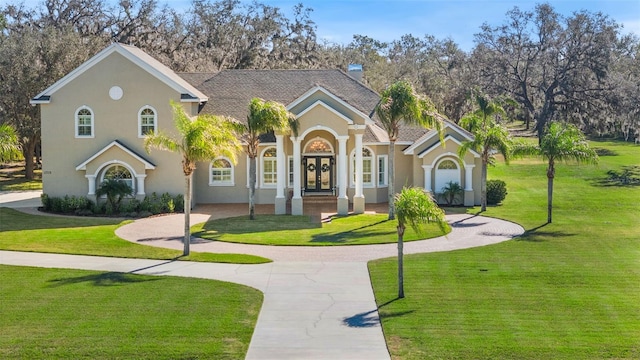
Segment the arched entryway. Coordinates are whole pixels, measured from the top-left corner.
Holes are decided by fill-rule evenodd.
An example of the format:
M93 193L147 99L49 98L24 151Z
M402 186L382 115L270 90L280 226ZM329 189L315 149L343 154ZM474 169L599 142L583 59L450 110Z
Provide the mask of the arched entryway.
M304 177L303 182L304 192L307 193L333 192L335 180L335 162L334 149L330 142L321 137L317 137L307 142L303 151L303 173Z
M450 182L461 184L461 172L458 164L456 160L451 158L444 158L437 163L435 171L435 180L434 193L442 193L445 186Z

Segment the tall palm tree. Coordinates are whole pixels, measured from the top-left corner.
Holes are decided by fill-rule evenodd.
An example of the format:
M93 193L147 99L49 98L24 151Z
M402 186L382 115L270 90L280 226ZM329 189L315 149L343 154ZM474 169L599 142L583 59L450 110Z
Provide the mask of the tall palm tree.
M571 124L552 122L540 141L539 154L548 161L547 173L548 183L548 206L547 204L548 216L547 223L552 223L552 212L553 184L555 176L555 166L557 161L566 161L573 160L579 163L592 164L597 164L599 160L596 151L590 148L583 133L578 128Z
M20 149L19 140L15 129L11 126L7 124L0 124L0 162L10 161L18 157L20 153Z
M474 135L474 139L470 140L464 141L458 151L459 158L463 158L469 150L473 150L480 154L482 163L481 168L481 211L486 211L487 201L486 192L487 170L488 165L495 161L495 154L500 153L503 157L505 162L508 164L511 153L511 149L513 142L507 129L496 121L496 116L500 115L507 116L504 109L497 101L492 101L483 94L478 93L474 96L478 109L464 116L460 121L460 125Z
M398 298L404 298L403 249L403 237L407 224L418 233L421 229L420 225L431 222L436 222L444 232L447 227L444 211L437 206L431 195L421 188L417 187L405 187L400 193L396 195L394 200L398 225L397 224L398 244Z
M429 99L416 93L412 85L406 81L399 81L386 88L381 94L381 99L375 109L375 111L389 137L389 148L388 152L389 158L388 184L389 220L395 219L394 193L395 179L395 143L398 137L401 124L422 126L426 128L436 128L440 134L441 142L442 140L442 131L443 127L442 122L443 116L437 113L435 107Z
M291 130L297 136L298 123L294 115L287 111L286 107L282 104L274 101L268 101L258 98L253 98L250 103L249 108L249 113L247 117L247 122L243 130L244 135L243 138L246 143L246 152L249 158L249 219L255 220L255 199L256 171L256 160L258 155L260 140L260 136L266 133L277 131L284 131Z
M185 214L184 231L184 256L188 256L190 247L191 177L198 161L210 161L219 156L224 156L230 159L235 163L237 153L241 147L237 136L238 124L234 119L226 117L210 115L200 115L192 119L187 115L181 105L171 101L175 125L179 135L178 139L162 132L147 135L144 140L144 145L147 152L152 148L179 153L182 157L182 169L185 177L184 196L185 205L184 210Z

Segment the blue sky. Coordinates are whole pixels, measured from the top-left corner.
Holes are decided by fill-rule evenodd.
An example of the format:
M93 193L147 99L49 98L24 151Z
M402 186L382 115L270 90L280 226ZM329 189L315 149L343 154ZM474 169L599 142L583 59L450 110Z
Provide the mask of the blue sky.
M473 46L474 35L485 21L494 26L504 22L506 12L516 6L524 10L533 10L536 4L543 1L526 0L341 0L259 0L260 2L281 8L286 14L290 14L294 5L300 2L314 9L311 18L316 22L318 39L335 43L348 44L355 34L365 35L381 41L392 41L408 33L421 37L427 34L442 39L450 37L465 50L470 50ZM584 9L593 12L603 12L624 26L623 33L634 33L640 37L640 0L552 0L548 2L560 13L566 15ZM166 4L179 10L187 10L191 0L157 0L161 4ZM43 0L23 0L30 5L37 4ZM250 4L251 0L241 0ZM117 0L106 0L113 3ZM8 0L0 0L1 4Z

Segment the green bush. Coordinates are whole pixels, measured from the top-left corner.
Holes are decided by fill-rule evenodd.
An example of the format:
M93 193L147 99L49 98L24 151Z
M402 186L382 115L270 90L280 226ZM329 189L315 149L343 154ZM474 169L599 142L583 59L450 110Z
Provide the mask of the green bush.
M85 214L89 211L91 211L94 206L92 201L85 197L70 196L66 195L62 198L58 197L51 197L46 194L41 194L41 200L44 211L65 214L78 214L80 213Z
M494 205L498 204L503 201L508 193L505 182L501 180L488 180L486 186L487 184L487 189L486 193L487 199L487 204Z

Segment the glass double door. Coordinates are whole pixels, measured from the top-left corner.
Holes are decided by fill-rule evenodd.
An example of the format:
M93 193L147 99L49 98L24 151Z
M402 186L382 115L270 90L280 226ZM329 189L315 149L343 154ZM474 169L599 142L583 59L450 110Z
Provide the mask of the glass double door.
M333 187L334 159L332 156L304 156L304 182L305 192L317 192L332 191Z

